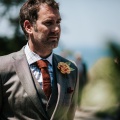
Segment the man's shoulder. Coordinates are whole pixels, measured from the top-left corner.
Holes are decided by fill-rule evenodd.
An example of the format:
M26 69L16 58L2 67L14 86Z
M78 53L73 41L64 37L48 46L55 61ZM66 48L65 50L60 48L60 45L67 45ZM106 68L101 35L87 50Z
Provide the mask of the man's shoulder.
M22 51L20 50L21 51L13 52L11 53L6 55L0 56L0 66L2 67L4 65L10 64L14 58L20 55L21 53L22 55Z
M69 62L71 60L68 60L68 59L61 56L57 54L54 54L54 58L55 56L59 61L64 62Z
M20 51L14 52L6 55L0 56L0 75L4 75L8 73L12 73L14 70L14 65L15 59L19 57L22 53L21 50Z
M10 61L11 57L16 53L11 53L6 55L0 56L0 60L2 64L3 63L7 61Z
M76 63L72 60L70 60L57 54L54 54L55 58L56 56L60 63L61 62L70 63L71 65L76 67Z

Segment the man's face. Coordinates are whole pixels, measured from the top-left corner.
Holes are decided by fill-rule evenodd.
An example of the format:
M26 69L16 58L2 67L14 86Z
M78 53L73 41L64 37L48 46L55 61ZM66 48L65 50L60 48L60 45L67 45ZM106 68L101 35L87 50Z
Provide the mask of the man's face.
M61 19L59 11L56 9L54 9L49 6L45 4L42 4L40 7L40 11L38 13L38 19L32 26L32 34L30 34L30 38L31 38L29 41L29 45L34 52L35 52L41 49L45 49L49 51L52 51L52 49L58 46L58 43L60 36L61 29L60 26Z

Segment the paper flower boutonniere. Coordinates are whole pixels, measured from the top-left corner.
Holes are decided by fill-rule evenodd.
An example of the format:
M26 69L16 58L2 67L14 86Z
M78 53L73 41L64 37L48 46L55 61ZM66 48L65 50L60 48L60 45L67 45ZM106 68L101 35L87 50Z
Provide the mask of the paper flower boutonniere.
M74 70L74 69L70 67L70 63L69 62L63 63L65 62L59 62L57 68L62 72L60 73L66 74L70 74L70 72Z

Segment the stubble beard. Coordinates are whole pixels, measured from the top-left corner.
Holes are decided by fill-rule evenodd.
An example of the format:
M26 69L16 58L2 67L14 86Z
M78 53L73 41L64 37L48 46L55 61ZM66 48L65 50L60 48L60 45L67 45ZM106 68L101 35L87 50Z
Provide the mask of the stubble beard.
M49 43L49 41L46 47L50 48L52 51L53 49L58 47L58 42L60 41L55 42L57 41L53 41L52 43Z
M47 37L45 41L45 39L43 40L42 41L43 46L47 49L50 49L51 50L57 47L58 47L59 39L59 38L56 40L50 40L49 37L48 38Z

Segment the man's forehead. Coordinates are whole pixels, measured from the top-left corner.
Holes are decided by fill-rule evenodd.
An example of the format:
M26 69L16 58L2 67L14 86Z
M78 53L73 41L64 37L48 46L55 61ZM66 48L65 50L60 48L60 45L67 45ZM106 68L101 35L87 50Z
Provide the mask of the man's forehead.
M53 7L46 5L48 4L41 4L40 7L40 9L38 13L38 14L40 18L42 14L43 18L44 16L50 18L58 17L56 18L61 19L60 13L58 9L52 8Z

